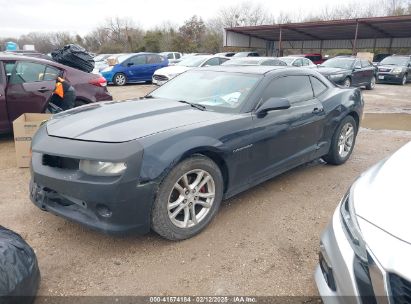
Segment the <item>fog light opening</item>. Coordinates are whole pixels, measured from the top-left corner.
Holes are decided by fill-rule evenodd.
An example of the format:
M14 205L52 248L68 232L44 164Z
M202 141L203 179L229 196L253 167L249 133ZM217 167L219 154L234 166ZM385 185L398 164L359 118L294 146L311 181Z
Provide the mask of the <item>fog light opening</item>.
M98 213L101 217L108 218L112 216L112 211L107 206L100 204L98 204L96 208Z
M319 253L319 264L323 275L326 282L328 286L332 291L336 291L336 286L334 278L332 269L330 265L329 266L323 255L321 251Z

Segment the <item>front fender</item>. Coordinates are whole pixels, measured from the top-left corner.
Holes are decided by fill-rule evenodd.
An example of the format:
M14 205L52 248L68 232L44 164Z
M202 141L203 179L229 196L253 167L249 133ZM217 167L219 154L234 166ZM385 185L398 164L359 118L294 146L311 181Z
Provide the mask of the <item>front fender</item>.
M219 155L224 158L228 151L225 151L222 142L214 138L203 136L194 136L187 138L182 138L176 142L174 137L173 140L167 140L164 142L160 141L158 144L145 148L144 152L143 161L140 174L140 179L142 182L147 181L155 181L160 182L177 163L191 155L198 153L205 153L210 152Z

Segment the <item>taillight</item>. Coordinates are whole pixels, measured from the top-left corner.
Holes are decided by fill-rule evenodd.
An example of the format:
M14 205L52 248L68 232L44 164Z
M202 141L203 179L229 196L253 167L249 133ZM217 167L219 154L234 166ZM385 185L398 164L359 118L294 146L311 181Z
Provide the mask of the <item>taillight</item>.
M107 86L107 82L105 78L103 77L98 77L100 78L96 78L89 81L90 84L97 86L103 87Z

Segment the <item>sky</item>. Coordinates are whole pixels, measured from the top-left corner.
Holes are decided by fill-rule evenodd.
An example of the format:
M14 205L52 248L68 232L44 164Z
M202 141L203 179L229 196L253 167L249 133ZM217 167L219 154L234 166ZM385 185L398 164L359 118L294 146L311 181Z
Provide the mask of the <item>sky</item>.
M85 35L98 26L103 24L106 19L112 17L124 17L131 18L135 24L145 29L149 29L165 22L180 25L194 14L199 15L205 20L217 15L218 11L223 7L227 7L237 4L242 0L120 0L114 1L90 0L0 0L0 37L15 37L32 32L68 31L73 34ZM262 3L274 17L281 12L289 13L308 14L320 6L337 4L340 0L305 0L269 1L248 0L253 3Z

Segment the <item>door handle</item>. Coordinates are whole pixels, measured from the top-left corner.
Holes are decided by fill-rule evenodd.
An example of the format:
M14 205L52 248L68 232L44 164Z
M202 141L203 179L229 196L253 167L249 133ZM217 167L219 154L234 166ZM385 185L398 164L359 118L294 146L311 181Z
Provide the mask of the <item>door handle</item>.
M51 91L51 90L45 87L43 87L39 89L36 91L43 93L50 91Z
M314 108L312 112L314 114L319 114L325 111L324 110L323 108Z

